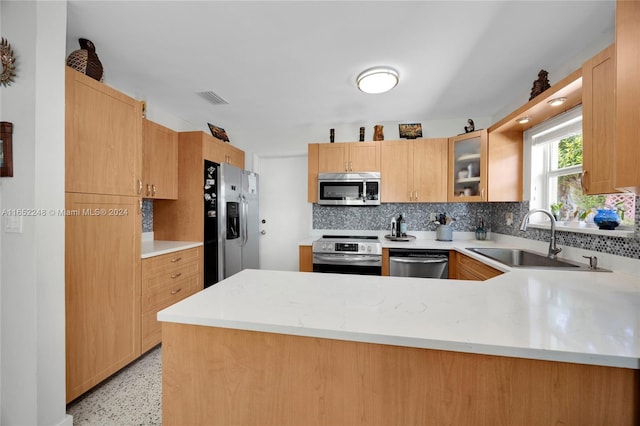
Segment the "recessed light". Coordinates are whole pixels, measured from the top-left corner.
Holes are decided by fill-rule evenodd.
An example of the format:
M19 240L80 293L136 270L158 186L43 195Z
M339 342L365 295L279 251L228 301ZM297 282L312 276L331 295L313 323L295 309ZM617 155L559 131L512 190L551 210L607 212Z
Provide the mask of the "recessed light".
M529 122L530 121L530 117L526 116L528 117L522 117L516 120L519 124L525 124Z
M553 107L561 105L568 100L567 99L566 97L558 97L560 98L555 98L549 101L548 102L549 106L555 106Z
M366 70L359 74L356 80L358 88L365 93L376 94L387 92L396 86L399 80L399 74L395 69L388 67L374 67Z

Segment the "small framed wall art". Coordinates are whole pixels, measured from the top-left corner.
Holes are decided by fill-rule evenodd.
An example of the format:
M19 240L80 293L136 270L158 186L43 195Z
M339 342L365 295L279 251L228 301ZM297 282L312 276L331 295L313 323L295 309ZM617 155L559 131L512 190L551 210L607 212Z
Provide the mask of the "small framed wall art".
M410 124L399 124L399 134L400 138L413 139L422 137L422 128L421 123L414 123Z
M13 177L12 145L12 134L13 124L10 122L4 122L0 122L0 177Z
M226 142L230 142L225 130L210 123L207 123L213 137Z

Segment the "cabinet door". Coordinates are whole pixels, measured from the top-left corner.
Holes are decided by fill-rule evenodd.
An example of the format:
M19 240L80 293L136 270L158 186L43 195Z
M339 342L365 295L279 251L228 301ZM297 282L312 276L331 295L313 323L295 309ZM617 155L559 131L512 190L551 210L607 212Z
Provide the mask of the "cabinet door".
M245 160L244 151L234 147L226 144L225 149L226 162L239 168L244 169L245 164Z
M613 178L614 168L613 164L615 129L615 48L613 44L589 60L582 66L583 108L583 192L587 194L600 194L617 192L613 187Z
M141 195L142 183L141 169L142 141L142 107L140 102L66 66L66 168L66 192L74 192L134 196Z
M372 142L356 142L347 144L348 152L348 171L359 172L380 172L380 142L376 141Z
M638 71L640 67L640 8L640 2L617 0L616 5L616 106L615 148L614 152L615 172L614 184L616 188L634 192L640 196L640 143L638 143L638 120L640 116L640 85L638 81Z
M348 148L346 147L347 143L331 143L327 144L319 144L318 161L318 173L339 173L348 171Z
M143 133L143 197L147 198L166 199L177 199L178 195L178 133L170 129L148 120L144 120Z
M319 150L319 144L308 144L308 202L313 203L318 203L318 172Z
M301 245L299 248L299 272L313 272L313 261L312 246Z
M386 141L381 146L381 202L387 203L400 202L409 202L414 190L413 187L413 168L412 151L409 146L410 142L405 140L398 140L394 141Z
M453 202L464 202L487 201L487 133L485 129L451 138L449 138L449 182L448 201Z
M437 139L417 139L410 142L413 148L412 163L414 192L412 201L419 202L447 202L448 143L447 138L439 138Z
M140 317L141 313L140 282L141 217L140 212L140 199L135 197L66 193L65 241L65 253L66 283L65 287L66 317L66 401L71 401L129 363L140 355Z

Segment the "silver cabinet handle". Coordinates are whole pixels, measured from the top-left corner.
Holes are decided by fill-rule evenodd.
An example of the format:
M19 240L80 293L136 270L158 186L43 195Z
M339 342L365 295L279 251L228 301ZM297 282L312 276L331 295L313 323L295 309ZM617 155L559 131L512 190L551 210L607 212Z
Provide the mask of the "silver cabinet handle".
M142 194L143 183L142 180L138 179L138 190L137 194L140 195Z
M180 288L176 290L173 290L169 293L172 295L174 295L178 293L183 289Z
M171 279L174 279L179 277L183 274L181 273L176 273L178 274L173 274L171 277Z
M146 195L149 196L151 195L151 188L150 184L146 184Z
M171 259L171 262L174 263L179 261L183 258L179 257L177 258L175 258Z
M154 196L155 196L156 192L156 186L157 185L153 184L150 186L152 187L152 191L151 195Z

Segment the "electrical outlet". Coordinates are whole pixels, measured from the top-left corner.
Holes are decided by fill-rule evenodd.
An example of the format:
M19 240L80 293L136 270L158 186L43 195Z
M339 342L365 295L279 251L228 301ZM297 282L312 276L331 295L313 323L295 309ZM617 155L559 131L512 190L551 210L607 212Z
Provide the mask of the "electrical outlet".
M435 212L431 212L433 213L430 213L430 215L429 219L431 222L436 221L437 215Z
M513 213L511 212L507 212L505 216L506 216L506 224L507 226L511 226L513 223Z

